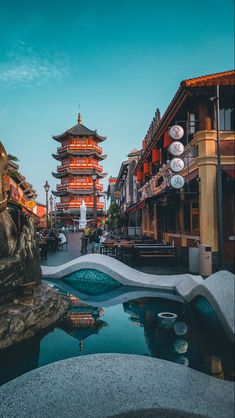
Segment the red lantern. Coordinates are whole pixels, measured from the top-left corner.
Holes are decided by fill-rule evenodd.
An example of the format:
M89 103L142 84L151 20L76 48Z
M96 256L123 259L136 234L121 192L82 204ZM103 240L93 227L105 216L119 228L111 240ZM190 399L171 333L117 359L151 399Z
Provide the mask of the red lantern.
M143 173L140 169L139 171L138 169L136 178L137 182L141 182L143 179Z
M160 160L160 150L156 148L153 148L152 151L152 163L158 163Z
M150 174L150 162L144 162L143 166L144 172L144 174L148 174L146 175Z
M164 134L164 148L167 149L171 144L173 142L169 135L168 130L166 130Z

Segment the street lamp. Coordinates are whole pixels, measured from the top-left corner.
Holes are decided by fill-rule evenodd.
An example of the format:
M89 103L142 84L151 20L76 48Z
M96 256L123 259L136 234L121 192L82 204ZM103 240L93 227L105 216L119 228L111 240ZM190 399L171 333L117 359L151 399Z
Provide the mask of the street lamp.
M48 229L48 194L50 187L50 186L47 180L46 181L44 187L46 194L46 226Z
M56 196L54 196L54 219L55 229L57 229L57 209Z
M95 168L94 168L91 175L93 182L93 203L94 201L93 210L93 221L96 226L97 224L97 209L96 192L96 181L98 177L97 173L96 172Z
M53 205L53 196L51 195L49 199L50 205L50 224L52 230L52 219Z

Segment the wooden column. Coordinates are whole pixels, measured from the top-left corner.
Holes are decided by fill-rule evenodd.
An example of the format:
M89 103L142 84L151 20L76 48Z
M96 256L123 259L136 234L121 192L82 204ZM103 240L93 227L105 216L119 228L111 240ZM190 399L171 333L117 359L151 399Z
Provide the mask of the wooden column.
M216 131L201 131L196 133L192 142L193 145L198 145L198 157L197 161L199 170L199 177L200 181L199 192L199 203L200 225L200 243L207 244L212 247L212 251L218 251L217 217L217 205L216 176L217 168L216 145Z
M147 236L149 236L150 230L149 225L150 227L150 223L149 210L149 204L147 204L146 207L146 230Z
M158 231L157 218L157 203L155 200L154 205L154 239L157 240Z
M141 227L142 235L146 234L145 233L145 210L146 209L142 208L141 224Z

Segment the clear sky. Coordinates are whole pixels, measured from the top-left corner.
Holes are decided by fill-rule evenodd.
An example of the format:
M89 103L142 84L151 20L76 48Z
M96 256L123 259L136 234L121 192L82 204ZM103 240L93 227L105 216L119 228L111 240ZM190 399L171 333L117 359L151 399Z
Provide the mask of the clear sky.
M84 125L91 129L97 129L100 134L109 137L102 147L108 156L104 163L104 170L113 176L117 175L121 163L131 149L139 147L157 108L163 113L177 89L181 80L201 75L232 69L234 65L233 46L233 0L199 0L195 1L175 0L9 0L0 2L0 136L8 151L20 158L20 170L37 189L40 201L44 201L43 185L47 179L54 189L56 182L51 173L58 163L51 156L58 144L50 138L75 125L80 105Z

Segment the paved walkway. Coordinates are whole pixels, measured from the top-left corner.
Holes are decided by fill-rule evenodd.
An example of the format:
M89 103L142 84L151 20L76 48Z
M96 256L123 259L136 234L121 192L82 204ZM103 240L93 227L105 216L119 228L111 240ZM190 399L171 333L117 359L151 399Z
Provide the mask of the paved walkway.
M82 256L81 251L81 233L69 233L68 240L68 249L64 249L59 251L53 252L49 252L47 260L41 262L42 265L47 266L58 266L66 263L78 257ZM137 270L150 274L164 275L183 274L188 273L188 267L179 263L177 263L174 265L169 264L169 260L161 260L157 259L156 264L151 265L137 266L132 266ZM91 245L88 248L88 253L91 253Z
M50 266L57 266L63 264L76 258L80 256L81 256L81 233L76 232L78 233L69 233L68 238L68 242L67 251L64 247L62 250L56 251L50 251L48 254L47 260L42 260L41 264L43 265Z

